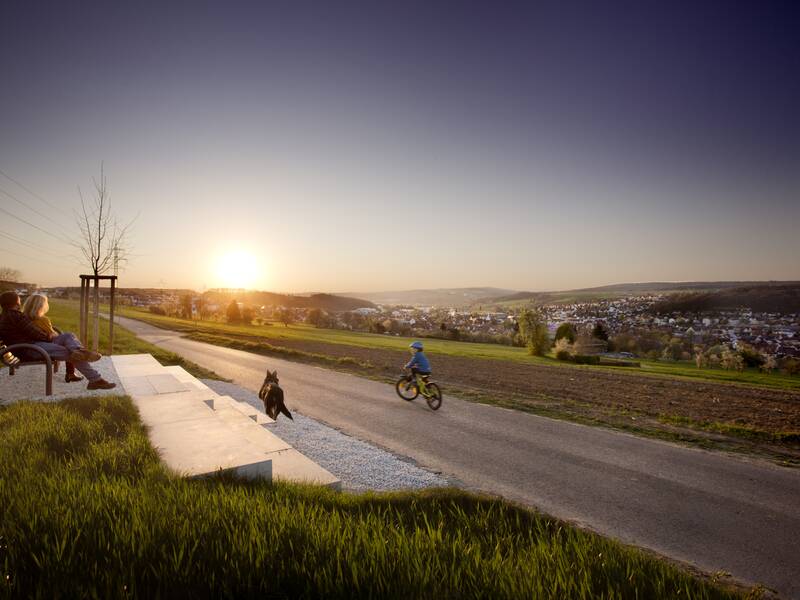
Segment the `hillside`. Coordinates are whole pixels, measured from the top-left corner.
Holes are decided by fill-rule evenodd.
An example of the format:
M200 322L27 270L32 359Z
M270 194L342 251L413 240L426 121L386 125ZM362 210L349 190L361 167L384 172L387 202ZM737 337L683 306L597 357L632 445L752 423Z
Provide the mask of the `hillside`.
M260 305L284 306L292 308L317 308L331 312L346 311L375 306L372 302L359 298L320 293L300 296L261 291L245 291L237 293L213 290L204 294L205 299L209 302L226 303L234 298L247 304Z
M493 298L486 301L505 307L518 306L528 304L547 304L581 302L620 298L633 295L674 293L688 296L698 294L707 295L724 294L725 290L760 289L794 287L800 287L800 282L739 282L721 281L719 282L654 282L626 283L571 290L550 292L518 292L510 295Z
M514 290L489 287L469 287L467 288L453 288L425 289L339 294L343 296L367 299L377 304L395 305L435 306L454 307L465 307L487 299L514 293Z
M674 294L653 306L653 311L660 314L675 312L693 312L716 311L729 309L748 308L756 312L763 312L789 314L800 313L800 284L777 285L776 284L738 287L733 289L699 293L682 293Z
M33 283L0 280L0 291L20 289L35 290L38 286Z

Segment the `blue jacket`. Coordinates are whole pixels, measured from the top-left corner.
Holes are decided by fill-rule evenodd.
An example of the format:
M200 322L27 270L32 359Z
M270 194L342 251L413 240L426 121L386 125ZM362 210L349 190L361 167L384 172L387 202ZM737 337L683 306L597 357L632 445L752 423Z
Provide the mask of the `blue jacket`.
M430 373L431 371L430 363L425 355L423 351L417 351L413 356L411 360L405 365L406 368L410 368L415 367L421 372Z

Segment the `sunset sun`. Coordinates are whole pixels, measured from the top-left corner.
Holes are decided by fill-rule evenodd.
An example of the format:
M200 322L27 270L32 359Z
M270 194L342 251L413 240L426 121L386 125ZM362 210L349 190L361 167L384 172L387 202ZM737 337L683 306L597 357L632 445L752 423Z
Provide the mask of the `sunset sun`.
M215 272L217 280L222 287L229 288L249 288L253 286L260 275L260 268L256 257L250 252L243 250L234 250L222 254L217 258Z

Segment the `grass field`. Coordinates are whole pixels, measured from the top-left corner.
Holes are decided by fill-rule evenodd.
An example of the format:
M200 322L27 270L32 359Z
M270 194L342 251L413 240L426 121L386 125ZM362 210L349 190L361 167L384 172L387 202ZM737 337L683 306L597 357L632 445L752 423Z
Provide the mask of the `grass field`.
M218 335L230 335L267 338L272 345L280 345L281 340L318 342L363 348L406 350L413 338L316 328L305 324L294 324L288 327L275 322L268 326L256 325L233 325L212 321L192 321L156 315L141 309L123 308L118 311L120 315L132 317L165 328L196 333ZM779 389L800 390L800 378L777 373L766 374L753 369L746 370L742 373L717 369L700 369L688 362L664 362L643 360L640 368L628 370L633 374L696 379L713 382L761 386ZM444 340L425 339L426 351L433 355L454 356L534 364L556 368L613 370L624 375L626 368L579 365L561 362L551 357L532 357L522 348L491 344L470 343Z
M140 339L124 328L116 324L114 332L114 354L126 354L147 353L152 354L163 366L179 365L197 377L219 379L218 375L174 353L167 351ZM62 331L70 331L77 334L79 330L79 317L78 306L76 302L51 299L48 316L56 327ZM101 320L100 330L99 351L105 354L108 350L108 321Z
M350 495L322 488L247 482L229 476L192 481L174 477L162 467L128 398L84 398L55 404L21 403L0 409L0 598L98 597L365 598L728 598L743 597L642 552L499 500L447 489L416 493Z

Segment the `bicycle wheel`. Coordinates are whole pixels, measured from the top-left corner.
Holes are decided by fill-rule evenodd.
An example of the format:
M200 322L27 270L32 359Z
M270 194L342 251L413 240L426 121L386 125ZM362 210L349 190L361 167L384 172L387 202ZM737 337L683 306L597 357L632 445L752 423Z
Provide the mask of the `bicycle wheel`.
M398 395L405 400L410 401L414 400L419 394L418 388L414 380L410 381L405 377L401 377L396 383L395 388Z
M433 410L437 410L440 408L442 401L442 394L440 389L436 383L430 383L426 386L429 393L426 397L427 405Z

